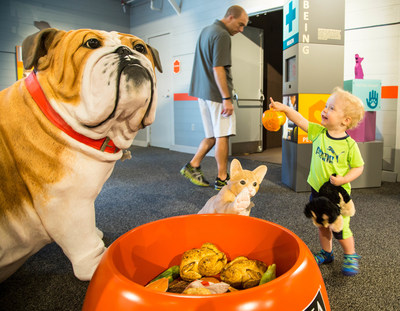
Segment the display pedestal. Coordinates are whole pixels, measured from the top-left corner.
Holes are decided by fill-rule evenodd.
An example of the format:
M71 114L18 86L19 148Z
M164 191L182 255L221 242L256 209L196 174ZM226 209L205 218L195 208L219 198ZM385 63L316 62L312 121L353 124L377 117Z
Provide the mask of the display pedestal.
M358 97L363 102L365 111L377 111L381 110L381 80L357 79L347 80L343 82L343 88L347 91Z
M376 112L374 111L366 111L363 119L356 128L349 130L345 131L357 142L364 142L375 141L376 123Z
M359 142L357 143L359 147L360 151L365 163L364 166L364 170L361 176L351 183L352 188L380 187L382 180L382 170L383 148L383 141L372 141L370 142Z
M282 142L282 174L281 178L283 183L292 189L297 192L311 191L311 187L307 184L307 179L310 167L310 163L312 150L312 144L298 144L294 142L283 139Z

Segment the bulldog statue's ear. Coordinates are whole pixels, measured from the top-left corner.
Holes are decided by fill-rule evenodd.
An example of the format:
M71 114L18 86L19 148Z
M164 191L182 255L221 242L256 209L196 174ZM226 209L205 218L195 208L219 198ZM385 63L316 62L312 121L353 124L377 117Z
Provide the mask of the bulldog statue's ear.
M23 64L25 69L31 69L32 67L36 68L39 58L46 55L49 47L55 35L59 30L52 28L47 28L29 36L23 41L22 46L22 56Z
M48 22L44 21L34 21L34 26L40 30L47 29L47 28L51 28L50 24Z
M159 55L158 50L154 48L147 44L147 46L150 50L152 54L154 61L156 67L159 71L161 73L163 72Z

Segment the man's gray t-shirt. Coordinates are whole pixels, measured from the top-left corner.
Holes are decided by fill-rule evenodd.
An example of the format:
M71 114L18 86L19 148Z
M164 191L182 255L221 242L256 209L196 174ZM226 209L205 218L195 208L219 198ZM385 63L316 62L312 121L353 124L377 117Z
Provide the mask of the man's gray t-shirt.
M195 56L193 66L191 82L189 91L189 95L203 99L218 102L222 102L222 98L214 77L213 67L223 66L225 69L229 91L231 95L233 87L231 71L231 40L230 35L225 25L217 19L213 24L204 28L201 33L197 42Z

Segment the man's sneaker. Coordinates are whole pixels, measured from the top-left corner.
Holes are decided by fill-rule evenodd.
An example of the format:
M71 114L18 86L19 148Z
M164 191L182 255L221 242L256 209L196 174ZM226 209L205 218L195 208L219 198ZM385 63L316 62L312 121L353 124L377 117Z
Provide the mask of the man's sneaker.
M218 177L216 178L214 188L218 191L222 189L226 184L227 186L227 183L230 179L230 177L228 173L227 176L225 180L222 180Z
M182 175L187 178L194 184L199 186L208 187L210 182L206 181L200 168L200 166L196 168L192 167L189 161L180 171L181 175Z
M344 254L344 261L342 267L342 273L346 276L353 276L359 273L359 265L358 261L362 257L355 253L351 255Z
M321 251L313 256L318 264L318 265L331 263L334 259L333 251L329 252L331 253L324 251L326 250L321 249Z

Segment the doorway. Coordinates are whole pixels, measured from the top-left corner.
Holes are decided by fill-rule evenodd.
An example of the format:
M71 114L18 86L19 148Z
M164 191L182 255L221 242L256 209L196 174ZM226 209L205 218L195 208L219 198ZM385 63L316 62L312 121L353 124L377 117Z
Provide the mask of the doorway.
M263 86L265 99L263 102L263 111L267 110L269 106L269 98L271 97L278 101L282 101L282 78L283 36L283 9L282 8L273 11L269 11L249 16L249 26L262 29L264 34L264 63ZM282 129L277 132L270 132L263 127L263 150L275 148L280 148L282 145Z
M233 101L236 118L236 135L229 139L230 145L230 151L232 155L261 152L262 150L262 127L261 120L263 111L264 93L263 89L264 75L264 41L263 43L264 34L262 29L250 26L247 26L242 33L241 32L231 38L232 46L232 73L234 89L233 90Z

